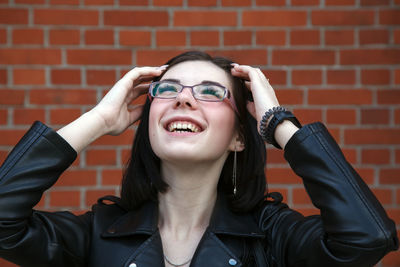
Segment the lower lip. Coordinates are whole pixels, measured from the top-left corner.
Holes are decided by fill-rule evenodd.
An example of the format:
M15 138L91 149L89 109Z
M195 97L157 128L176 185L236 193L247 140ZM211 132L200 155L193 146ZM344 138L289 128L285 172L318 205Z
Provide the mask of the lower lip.
M184 132L186 131L178 132L171 132L167 130L166 129L167 134L171 136L187 137L191 136L195 136L201 133L202 132Z

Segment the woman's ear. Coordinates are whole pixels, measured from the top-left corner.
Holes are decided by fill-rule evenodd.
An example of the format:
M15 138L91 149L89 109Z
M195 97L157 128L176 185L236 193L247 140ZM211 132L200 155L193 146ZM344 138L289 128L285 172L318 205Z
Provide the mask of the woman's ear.
M236 134L231 143L230 147L229 147L231 151L235 151L240 152L244 150L245 149L245 145L242 139L239 135L240 134Z

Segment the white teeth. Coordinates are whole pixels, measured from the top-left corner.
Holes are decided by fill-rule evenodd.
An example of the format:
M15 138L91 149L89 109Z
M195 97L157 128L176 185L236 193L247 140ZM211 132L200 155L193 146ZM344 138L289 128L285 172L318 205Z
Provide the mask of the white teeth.
M172 122L167 127L170 132L176 132L180 133L185 132L189 132L186 130L190 130L190 132L192 132L196 133L200 131L199 127L189 122Z

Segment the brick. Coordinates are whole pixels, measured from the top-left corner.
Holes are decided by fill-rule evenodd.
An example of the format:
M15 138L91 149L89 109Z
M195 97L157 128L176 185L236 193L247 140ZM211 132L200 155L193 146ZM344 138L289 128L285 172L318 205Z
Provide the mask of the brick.
M359 35L359 41L361 45L376 44L388 44L389 42L389 34L388 30L360 30Z
M188 6L198 6L207 7L216 6L217 4L217 0L188 0Z
M113 45L114 43L114 31L112 30L87 30L85 33L85 43L88 45Z
M86 206L90 206L96 203L99 198L108 195L115 195L115 190L110 189L108 190L102 190L96 189L98 190L87 190L86 193L85 198L86 196L86 200L85 202Z
M329 84L333 84L337 85L342 84L354 84L355 82L356 77L355 72L354 70L327 70L327 83Z
M285 45L286 43L286 32L282 30L277 30L275 31L257 31L256 34L256 41L257 45Z
M128 0L120 0L119 3L122 6L126 5L131 6L147 6L149 4L149 0L134 0L136 1Z
M58 108L56 109L51 109L50 112L50 122L51 124L60 125L64 125L69 123L76 119L81 115L81 111L78 109L70 109L72 108L64 109Z
M337 90L331 89L323 89L325 90L315 89L317 90L311 89L313 90L309 90L308 103L312 105L345 105L372 104L372 91L365 89L335 89Z
M7 75L7 70L5 69L0 69L0 84L7 84L8 80Z
M396 109L395 112L395 124L400 124L400 109Z
M43 40L44 36L43 31L42 29L14 29L12 35L13 44L43 44Z
M335 55L334 51L326 50L274 50L272 54L272 64L275 65L327 65L335 63Z
M283 90L276 90L275 92L281 104L290 105L302 104L303 102L303 92L302 90L290 89L287 89Z
M86 75L87 84L92 85L112 85L116 82L116 78L115 71L113 70L87 70Z
M400 90L396 89L394 90L380 90L377 92L377 96L378 104L399 104L400 102Z
M311 15L312 23L313 25L322 26L338 26L340 25L345 26L356 25L354 26L369 25L374 25L374 10L313 10Z
M157 66L165 64L166 61L179 54L183 52L182 50L137 50L136 53L136 61L137 65L140 65L145 66L143 65Z
M394 83L396 84L400 84L400 69L398 69L394 71ZM0 79L1 81L1 77Z
M79 5L79 0L50 0L50 4L53 5Z
M106 135L101 137L94 142L93 145L113 145L111 146L118 145L131 145L133 141L134 134L133 130L125 130L122 134L118 136L114 136Z
M396 44L400 44L400 30L395 30L393 31L393 35L394 43Z
M81 65L132 65L132 52L129 50L124 50L120 49L116 50L107 50L78 49L74 50L67 50L67 63L74 65L76 64Z
M346 129L344 134L346 144L374 144L383 145L400 144L400 139L398 138L400 135L400 129Z
M295 207L297 206L293 207L294 208L300 213L304 216L320 215L320 210L314 207L307 208L301 207Z
M272 11L243 11L242 18L242 22L243 26L305 26L307 22L307 15L306 11L291 11L287 10L279 11L276 10Z
M381 204L386 205L392 204L394 201L393 194L392 190L388 189L386 189L372 188L372 191L377 198Z
M386 69L363 69L361 72L361 80L362 84L372 85L381 84L390 84L390 71Z
M143 31L121 30L119 34L119 40L121 45L134 46L150 46L151 44L151 33L148 31Z
M7 8L0 8L0 24L28 24L28 11L27 9Z
M390 163L390 151L386 149L363 149L361 156L363 165L364 164L386 164Z
M266 170L266 175L268 184L298 184L302 183L302 180L289 168L271 168Z
M399 250L391 252L384 257L381 261L384 267L393 267L400 266L400 251ZM400 235L399 231L398 233L398 237Z
M73 30L61 29L59 30L50 30L49 34L49 38L50 44L55 45L76 45L80 43L80 34L79 30Z
M348 125L355 124L356 122L356 111L352 109L331 109L327 110L326 119L327 117L327 123L332 124L339 124L343 125L344 124Z
M396 150L396 163L399 164L400 162L400 150ZM399 202L400 205L400 194L398 194Z
M286 5L286 1L284 0L256 0L256 5L261 6L284 6Z
M116 151L114 150L91 149L86 152L86 161L87 165L115 165L116 163Z
M60 104L83 105L91 105L96 104L96 91L92 90L78 89L39 89L35 90L33 88L30 92L30 104L48 104L55 105Z
M76 69L52 69L51 72L51 83L54 84L80 84L81 82L81 75L80 70Z
M364 124L375 124L373 125L380 124L389 124L389 122L390 114L388 109L362 109L361 112L361 123Z
M221 4L223 5L221 6L251 6L252 2L251 0L222 0Z
M319 30L292 30L290 34L290 43L293 45L319 45L320 43L320 35Z
M45 113L44 109L38 109L25 108L21 109L15 109L13 114L13 118L14 124L19 125L31 125L34 121L38 120L44 122L45 120Z
M292 193L293 197L293 203L296 204L312 204L311 200L305 189L306 188L294 188Z
M8 65L9 64L42 64L46 65L61 64L61 51L57 49L14 49L10 48L10 49L4 48L6 49L0 49L0 64Z
M353 45L354 43L354 31L352 30L326 30L325 35L325 44L330 45Z
M360 4L362 5L360 6L385 6L390 5L390 0L361 0Z
M20 105L24 104L25 92L24 90L2 89L0 91L0 105Z
M281 194L283 198L283 202L287 202L288 200L288 189L286 188L281 187L277 185L268 185L267 191L268 193L273 192L279 192ZM272 198L269 200L273 200Z
M256 50L232 50L212 51L208 51L211 55L215 56L219 56L226 57L232 59L232 61L236 62L240 64L255 65L263 65L267 64L267 51L264 49L258 49Z
M400 10L392 9L394 10L388 9L390 10L380 10L379 13L379 23L382 25L399 25L400 23Z
M34 5L45 4L45 0L14 0L15 3L20 4L30 4Z
M361 49L355 50L340 50L340 63L344 65L353 65L374 64L400 64L400 49Z
M11 146L13 146L17 144L17 143L22 137L26 132L26 130L12 130L7 129L3 130L0 130L0 137L1 135L0 141L0 145Z
M294 109L294 113L298 119L302 124L307 124L319 121L322 121L322 111L319 109Z
M14 69L13 74L13 83L16 85L22 85L26 84L31 85L40 85L45 84L45 71L42 69Z
M92 186L96 185L96 171L94 170L88 170L76 169L74 170L68 170L63 173L54 186L56 187L69 186Z
M186 44L186 33L183 31L157 31L156 34L156 42L157 46L185 46Z
M237 19L236 12L228 11L205 11L199 10L197 11L192 10L188 11L174 11L174 26L237 26Z
M224 34L224 44L225 46L244 45L251 45L252 41L252 32L250 31L225 31Z
M4 125L7 124L8 119L7 116L8 118L8 113L7 109L0 109L0 125ZM1 160L1 156L0 158L0 162L2 162ZM1 154L1 150L0 152Z
M326 0L325 5L328 6L351 6L355 5L355 0Z
M84 0L84 5L92 6L99 5L114 5L114 0Z
M273 86L278 84L282 85L286 84L287 76L287 74L285 70L262 70L262 71L264 74L269 80L269 81Z
M400 169L392 168L394 169L381 169L379 175L380 179L379 179L381 184L400 184Z
M102 170L102 185L116 185L116 186L121 184L121 179L122 181L123 174L121 170Z
M183 4L183 0L153 0L153 5L156 6L182 6Z
M191 39L190 37L191 45L194 46L219 46L220 42L219 39L219 32L217 31L192 31L190 34Z
M355 149L342 149L342 151L347 161L352 164L356 164L357 162L357 153Z
M374 169L368 168L355 168L356 171L367 185L371 185L374 184L374 177L375 173Z
M267 167L269 163L270 164L275 164L273 163L280 164L286 164L286 160L284 158L284 152L281 150L277 150L273 148L267 148ZM267 171L268 173L268 170Z
M99 16L98 11L94 10L84 10L70 9L72 10L64 9L35 9L34 12L34 24L49 25L98 25L99 21Z
M168 15L167 11L134 11L112 10L104 10L104 24L114 26L168 26Z
M292 70L292 84L297 85L317 85L322 83L322 71L320 70Z
M80 205L80 192L78 191L52 191L50 192L49 193L50 201L50 205L53 207L79 207Z
M0 258L0 266L5 267L18 267L18 265L12 263L4 259Z
M292 0L291 3L291 5L296 6L317 6L321 3L320 2L319 0Z
M0 44L6 44L7 42L7 30L5 29L0 29Z

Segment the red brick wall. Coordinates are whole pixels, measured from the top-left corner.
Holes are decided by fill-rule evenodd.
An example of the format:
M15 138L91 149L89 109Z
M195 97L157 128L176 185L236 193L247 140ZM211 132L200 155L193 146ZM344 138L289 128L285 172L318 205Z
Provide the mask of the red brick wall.
M377 195L400 229L400 0L0 0L0 161L4 160L7 153L34 120L40 120L55 128L59 128L92 107L120 76L135 65L161 65L169 58L184 50L197 49L231 57L239 63L260 66L275 88L282 104L293 109L303 123L320 120L325 123L343 149L346 156ZM68 209L78 213L88 209L100 195L118 193L122 166L127 157L134 131L131 129L119 137L103 137L88 148L50 191L45 194L38 207L51 210ZM284 161L280 151L268 149L269 155L267 172L271 190L281 190L290 205L306 214L315 213L301 184ZM400 266L400 253L390 253L378 266ZM1 266L8 264L0 261Z

